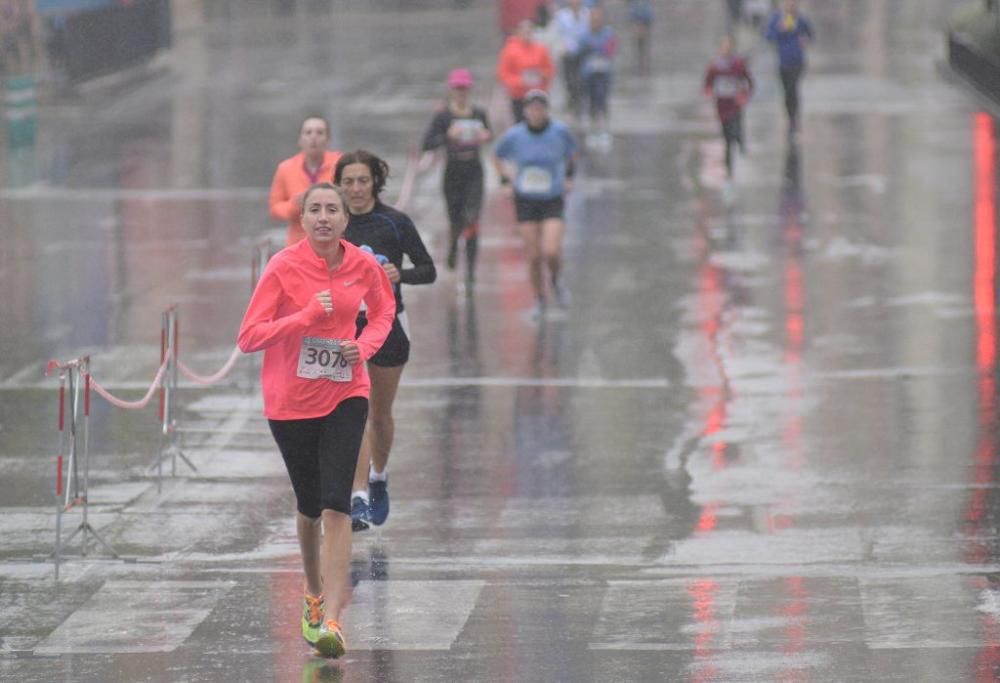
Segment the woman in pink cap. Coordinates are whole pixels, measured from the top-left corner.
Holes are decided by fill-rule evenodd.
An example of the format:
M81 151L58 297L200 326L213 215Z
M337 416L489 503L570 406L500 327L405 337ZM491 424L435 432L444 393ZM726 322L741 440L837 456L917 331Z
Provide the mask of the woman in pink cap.
M427 153L442 147L446 149L447 157L443 178L443 187L450 225L450 241L446 264L451 271L456 267L458 243L460 239L464 240L466 256L466 281L470 285L474 282L478 245L479 218L483 201L484 181L480 147L492 139L492 133L485 110L470 103L469 94L475 80L469 70L460 68L452 70L448 77L449 96L446 105L436 113L424 137L422 148Z

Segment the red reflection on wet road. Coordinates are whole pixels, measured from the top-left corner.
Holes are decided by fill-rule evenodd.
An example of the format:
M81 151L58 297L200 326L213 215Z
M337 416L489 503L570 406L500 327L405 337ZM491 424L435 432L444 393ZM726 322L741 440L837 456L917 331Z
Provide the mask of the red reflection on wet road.
M975 116L974 130L975 140L975 267L973 287L977 326L977 364L980 371L985 373L994 369L996 353L996 197L995 157L996 153L995 133L992 118L983 112ZM993 403L992 391L988 400Z
M976 318L976 362L979 373L979 413L980 433L974 461L974 486L966 515L967 531L970 541L966 551L966 560L979 565L989 559L989 549L982 539L980 526L987 511L994 481L994 466L995 439L993 429L996 406L996 381L994 375L996 360L996 198L996 146L994 125L991 117L983 112L974 117L974 186L975 190L973 299Z
M974 269L972 286L976 325L976 362L978 373L979 435L974 464L974 484L966 516L966 534L969 539L966 550L966 560L976 565L991 561L990 539L994 534L988 516L992 496L996 496L994 458L995 444L996 381L995 377L997 333L996 312L996 240L997 222L996 199L996 139L994 122L991 116L983 112L975 114L973 122L974 148ZM1000 669L1000 625L995 614L987 612L980 616L983 645L972 662L974 679L978 683L994 682ZM970 581L980 597L998 594L998 588L983 576Z
M714 655L718 645L715 641L720 629L720 623L715 613L715 601L719 588L717 582L711 579L697 579L689 585L687 590L692 599L692 616L696 631L694 641L694 663L695 669L691 678L692 683L709 683L715 680L719 669L707 661Z
M803 443L804 419L803 415L802 354L805 338L806 289L802 262L804 230L802 219L805 206L802 189L799 151L791 146L786 153L783 188L780 201L781 235L784 252L783 275L784 326L785 334L783 354L787 408L783 417L782 442L786 452L785 467L791 471L800 471L805 463ZM783 620L782 637L782 653L789 658L787 665L776 672L776 680L782 683L804 683L809 680L808 672L793 657L807 651L809 592L802 576L790 576L781 581L785 598L776 606L776 615ZM796 526L792 514L771 513L769 531L779 532ZM781 509L793 510L798 508L798 490L789 490L783 497Z
M710 365L718 380L717 386L703 385L698 387L699 405L708 407L704 415L701 436L705 439L714 439L710 448L712 470L721 470L727 467L726 452L728 443L718 437L726 425L729 402L733 397L720 347L719 335L722 328L727 294L724 288L724 272L711 262L712 248L705 212L707 205L703 201L698 207L695 240L699 263L696 285L696 310L699 314L698 329L706 351L706 365ZM708 578L700 578L688 585L688 592L692 599L692 622L695 628L692 674L690 680L694 683L709 683L716 680L719 673L718 667L711 663L719 646L716 640L720 630L720 623L715 614L715 603L719 588L717 582ZM717 530L720 502L712 501L703 506L695 527L696 533L705 534L712 533Z
M715 530L717 526L718 520L717 512L719 507L719 503L709 503L703 507L695 528L698 533L707 533Z
M783 354L784 369L787 379L788 412L782 430L783 441L788 454L787 463L789 470L799 471L805 463L801 439L803 429L802 404L801 358L805 335L805 315L806 298L802 259L804 230L802 220L804 205L800 174L801 170L799 152L795 147L790 147L786 154L784 174L784 181L779 210L781 222L781 234L784 251L783 275L784 297L784 320L785 336Z
M700 314L699 331L704 341L708 359L718 379L718 386L701 386L698 390L701 405L710 404L705 420L701 436L715 438L716 434L724 429L727 419L728 406L733 397L725 365L720 350L719 334L723 326L727 293L724 288L724 272L711 262L712 246L704 213L706 207L701 205L697 229L695 235L700 264L697 275L697 310ZM718 438L711 446L711 462L714 470L724 469L727 465L726 457L727 443Z
M794 576L785 578L783 582L787 599L777 610L779 616L786 620L782 631L783 640L782 653L789 658L806 651L808 629L809 593L803 577ZM804 683L810 679L804 669L793 665L778 672L778 680L782 683Z

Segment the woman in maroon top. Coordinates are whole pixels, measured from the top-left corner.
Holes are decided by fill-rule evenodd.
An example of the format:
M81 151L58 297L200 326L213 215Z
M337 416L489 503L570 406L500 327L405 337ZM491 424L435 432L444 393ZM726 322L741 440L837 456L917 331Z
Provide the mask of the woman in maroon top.
M730 36L726 36L720 41L718 54L709 65L705 76L704 87L706 95L714 98L725 144L725 161L727 177L731 181L733 174L733 160L732 149L734 144L738 144L744 155L746 151L743 128L743 109L753 92L753 81L745 61L734 52L733 40Z

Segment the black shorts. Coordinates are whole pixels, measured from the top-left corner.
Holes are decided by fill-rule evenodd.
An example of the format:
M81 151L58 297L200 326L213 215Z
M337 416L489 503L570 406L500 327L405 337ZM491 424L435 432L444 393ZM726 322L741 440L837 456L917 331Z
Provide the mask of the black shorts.
M328 509L350 515L350 504L354 475L368 412L369 399L361 397L352 397L343 401L325 417L287 420L268 420L269 426L283 458L296 496L298 512L311 519L319 518L323 510Z
M367 361L374 365L382 367L399 367L405 365L408 361L410 353L410 341L402 323L400 317L406 315L405 311L399 313L394 317L392 327L382 347ZM364 313L360 313L356 320L356 339L367 324L367 319Z
M539 222L550 219L563 219L564 201L562 196L548 199L529 199L515 195L515 205L517 222Z

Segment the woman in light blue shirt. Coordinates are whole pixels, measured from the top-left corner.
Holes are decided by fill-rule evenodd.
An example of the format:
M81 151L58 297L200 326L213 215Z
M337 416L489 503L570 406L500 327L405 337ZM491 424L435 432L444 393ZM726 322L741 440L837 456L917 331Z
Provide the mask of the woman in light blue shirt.
M544 91L534 90L525 95L525 121L510 128L500 139L495 150L494 163L506 193L514 199L519 231L523 239L528 260L530 278L536 298L536 305L532 313L536 318L545 314L547 302L544 272L548 271L551 293L557 307L564 309L568 304L566 292L559 279L562 265L562 242L566 227L563 218L565 194L570 191L575 168L575 140L566 125L549 117L549 98Z

